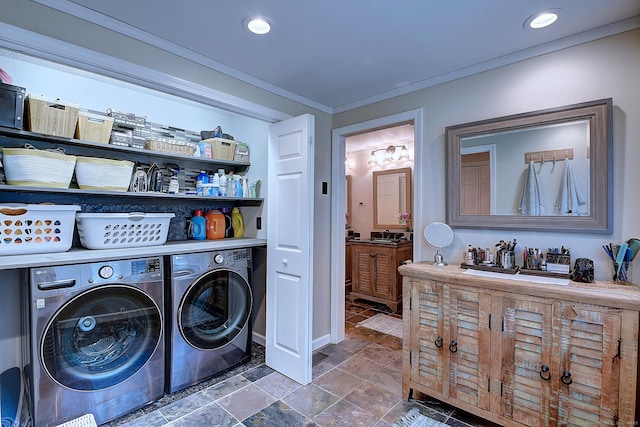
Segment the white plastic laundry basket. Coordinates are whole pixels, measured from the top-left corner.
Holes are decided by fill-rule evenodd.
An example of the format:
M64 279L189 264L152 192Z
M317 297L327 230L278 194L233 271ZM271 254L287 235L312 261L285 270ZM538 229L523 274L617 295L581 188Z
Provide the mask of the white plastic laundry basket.
M80 206L70 205L26 204L7 203L0 205L0 255L15 255L64 252L70 249L72 243L76 212L80 210Z
M133 212L131 213L77 213L76 217L78 232L82 246L89 249L105 249L161 245L166 243L170 220L176 215L172 213L153 213Z

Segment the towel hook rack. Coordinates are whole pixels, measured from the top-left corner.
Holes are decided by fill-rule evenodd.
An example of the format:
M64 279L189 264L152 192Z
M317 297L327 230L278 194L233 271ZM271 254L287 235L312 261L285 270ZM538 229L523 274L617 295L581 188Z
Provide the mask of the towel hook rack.
M538 173L540 173L543 165L544 163L544 153L542 152L540 152L540 164L539 168Z
M552 168L550 171L550 173L554 173L553 172L555 168L556 162L556 154L554 150L553 155L553 161L552 159L553 163Z

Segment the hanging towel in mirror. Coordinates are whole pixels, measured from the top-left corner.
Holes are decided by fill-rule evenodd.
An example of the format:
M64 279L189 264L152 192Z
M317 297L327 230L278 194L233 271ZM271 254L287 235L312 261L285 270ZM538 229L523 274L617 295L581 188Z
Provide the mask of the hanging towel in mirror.
M559 215L574 216L581 215L580 206L585 205L586 201L578 185L570 159L565 159L563 176L561 180L560 188L558 192L555 204L555 212Z
M544 214L544 207L542 203L542 199L540 193L540 188L538 180L538 177L533 160L529 164L528 170L525 177L520 203L520 207L521 215L525 216L538 216Z

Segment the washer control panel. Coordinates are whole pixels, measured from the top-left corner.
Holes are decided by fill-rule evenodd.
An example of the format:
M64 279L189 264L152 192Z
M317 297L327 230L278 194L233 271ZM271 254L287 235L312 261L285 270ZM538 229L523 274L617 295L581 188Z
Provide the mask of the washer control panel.
M105 265L100 268L98 272L100 278L104 279L108 279L112 277L114 273L114 269L109 265Z

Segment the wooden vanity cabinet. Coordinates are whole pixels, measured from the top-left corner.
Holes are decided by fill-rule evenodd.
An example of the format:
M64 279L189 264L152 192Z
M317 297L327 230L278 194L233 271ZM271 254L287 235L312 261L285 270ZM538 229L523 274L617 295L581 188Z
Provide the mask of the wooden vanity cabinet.
M347 241L345 245L345 293L347 294L352 291L352 267L351 242Z
M419 264L402 266L404 293L403 397L427 395L505 426L580 426L635 425L638 366L638 338L640 295L637 287L598 283L591 289L586 284L559 286L520 282L516 284L505 279L481 279L464 275L449 268L430 274L434 267Z
M397 269L401 263L412 258L412 246L411 242L399 244L382 244L362 242L351 242L352 264L352 290L349 296L351 301L360 298L385 304L395 313L402 305L402 279Z

